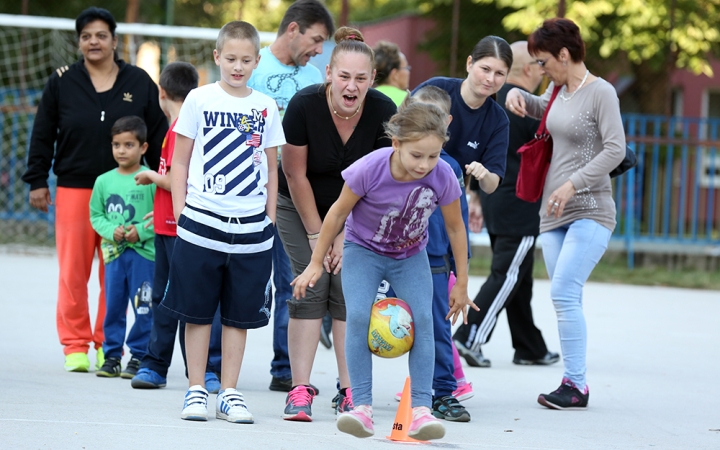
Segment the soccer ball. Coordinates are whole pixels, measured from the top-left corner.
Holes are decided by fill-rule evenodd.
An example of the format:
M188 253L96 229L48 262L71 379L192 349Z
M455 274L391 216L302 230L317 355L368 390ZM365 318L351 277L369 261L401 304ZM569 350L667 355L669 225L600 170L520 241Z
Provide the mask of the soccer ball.
M386 358L395 358L407 353L412 347L414 340L414 323L411 310L407 303L397 298L385 298L374 303L372 307L368 335L368 345L371 352L378 356Z

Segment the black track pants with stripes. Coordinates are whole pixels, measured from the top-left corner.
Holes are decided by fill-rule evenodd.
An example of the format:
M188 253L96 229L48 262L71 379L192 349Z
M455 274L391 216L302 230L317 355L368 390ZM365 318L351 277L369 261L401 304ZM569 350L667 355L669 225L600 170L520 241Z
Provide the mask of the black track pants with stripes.
M493 252L491 272L474 300L475 304L480 308L479 312L470 309L467 325L463 325L454 333L454 338L476 351L490 339L499 315L503 308L506 308L516 358L525 359L541 359L548 351L540 330L534 324L531 305L533 281L532 277L536 236L507 236L490 234L491 247Z

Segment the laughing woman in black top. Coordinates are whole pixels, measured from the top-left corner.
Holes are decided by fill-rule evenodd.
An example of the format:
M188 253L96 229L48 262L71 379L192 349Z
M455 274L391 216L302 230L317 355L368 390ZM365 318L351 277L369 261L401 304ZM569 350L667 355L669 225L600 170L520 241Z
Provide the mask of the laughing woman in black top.
M390 139L385 136L383 125L396 111L396 106L388 97L371 88L375 74L373 50L365 43L360 31L343 26L335 34L336 43L327 70L327 83L308 87L298 92L289 103L283 122L287 142L282 151L282 166L279 172L278 228L295 276L299 275L309 263L323 220L331 205L338 199L344 183L340 172L373 150L391 145ZM287 420L310 421L313 389L309 387L309 378L319 340L322 319L328 310L333 318L333 333L341 390L338 400L339 410L347 410L350 400L345 390L350 385L345 360L345 306L341 285L341 271L344 236L342 231L336 238L325 259L326 272L307 293L306 298L288 300L290 319L288 329L289 351L293 380L284 415Z
M157 86L146 72L119 59L115 53L117 42L115 19L107 10L92 7L83 11L76 19L78 42L82 57L72 65L59 68L51 74L43 92L33 127L27 170L22 179L30 185L30 205L46 213L52 202L47 180L51 165L57 177L56 208L56 242L59 265L59 279L57 317L58 334L65 353L65 370L83 373L89 371L88 348L93 341L98 352L97 367L102 365L103 322L105 311L103 269L99 237L90 225L89 202L95 178L117 166L112 154L110 130L114 122L121 117L135 115L144 119L148 129L146 159L151 168L157 169L162 142L169 125L159 105ZM99 256L100 291L97 318L93 329L89 318L87 285L95 251Z

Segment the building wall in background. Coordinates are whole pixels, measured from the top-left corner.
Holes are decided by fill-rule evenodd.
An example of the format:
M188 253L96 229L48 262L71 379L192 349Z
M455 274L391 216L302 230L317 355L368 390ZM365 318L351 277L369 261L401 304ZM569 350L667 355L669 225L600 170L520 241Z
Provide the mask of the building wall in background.
M412 15L406 15L385 21L369 24L364 24L358 27L362 33L367 43L372 47L380 40L390 41L398 45L412 67L410 81L410 90L425 80L435 76L436 65L429 55L417 49L418 45L424 41L426 34L436 26L432 20Z

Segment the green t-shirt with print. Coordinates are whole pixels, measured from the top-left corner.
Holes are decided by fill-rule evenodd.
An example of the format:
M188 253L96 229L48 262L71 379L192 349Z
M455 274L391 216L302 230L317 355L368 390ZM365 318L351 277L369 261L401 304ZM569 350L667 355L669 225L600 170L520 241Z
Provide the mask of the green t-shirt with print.
M102 238L101 246L105 265L114 260L127 248L133 248L139 255L154 262L154 228L151 224L147 229L145 225L153 219L142 220L147 213L152 212L156 185L136 185L134 176L141 171L149 170L145 167L141 167L137 172L127 175L120 174L116 168L97 177L94 185L90 202L90 220L93 228ZM115 229L122 224L127 230L130 225L134 225L137 231L139 239L136 243L131 243L124 239L118 243L114 239Z

